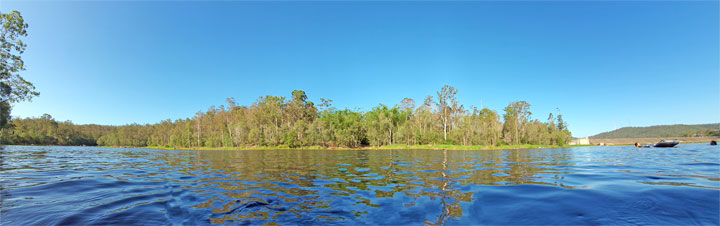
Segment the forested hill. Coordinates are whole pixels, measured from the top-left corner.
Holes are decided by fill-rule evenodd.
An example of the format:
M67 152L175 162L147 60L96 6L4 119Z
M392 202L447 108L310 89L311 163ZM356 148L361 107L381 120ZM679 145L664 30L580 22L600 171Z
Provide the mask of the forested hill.
M716 123L712 124L706 124L686 125L682 124L668 125L661 125L645 127L625 127L611 131L598 134L590 137L596 139L619 138L651 138L674 137L712 136L717 136L720 123Z

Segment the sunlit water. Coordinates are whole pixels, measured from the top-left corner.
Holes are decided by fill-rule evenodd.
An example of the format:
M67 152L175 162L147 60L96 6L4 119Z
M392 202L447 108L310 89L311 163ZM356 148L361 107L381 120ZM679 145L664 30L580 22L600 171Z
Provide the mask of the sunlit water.
M675 148L638 149L628 146L486 151L378 150L341 151L323 150L217 151L192 151L125 148L25 146L6 146L0 153L0 225L91 224L140 224L147 225L180 224L330 224L506 224L717 225L720 220L720 148L703 144L682 144Z

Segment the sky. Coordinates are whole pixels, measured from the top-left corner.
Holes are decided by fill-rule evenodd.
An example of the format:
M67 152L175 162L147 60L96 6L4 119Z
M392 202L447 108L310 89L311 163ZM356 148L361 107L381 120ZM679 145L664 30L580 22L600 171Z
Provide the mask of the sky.
M77 124L104 124L153 123L161 120L191 117L198 111L225 104L226 97L234 97L239 104L248 105L264 95L289 96L293 89L303 89L316 104L321 97L333 99L335 108L368 110L379 103L395 105L408 96L420 104L426 95L433 95L444 83L456 87L458 101L466 106L488 107L499 112L511 101L524 100L531 104L532 117L545 121L549 113L561 112L575 137L588 136L626 126L645 126L663 124L692 124L720 122L719 1L471 1L449 2L423 1L293 1L287 2L231 1L209 2L184 1L4 1L0 2L0 12L17 9L29 25L26 51L22 56L28 69L20 74L33 83L41 94L30 101L13 105L12 117L37 117L47 112L59 121L69 120Z

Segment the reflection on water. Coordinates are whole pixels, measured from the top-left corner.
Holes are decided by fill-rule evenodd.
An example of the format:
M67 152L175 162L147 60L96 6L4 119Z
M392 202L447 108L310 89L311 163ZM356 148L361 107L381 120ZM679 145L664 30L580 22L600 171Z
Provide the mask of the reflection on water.
M637 149L628 146L486 151L372 150L346 151L309 150L231 151L174 151L128 148L9 146L0 152L1 174L0 222L4 225L53 224L229 224L238 223L261 224L274 223L285 224L554 224L717 224L720 220L720 161L717 148L700 144L682 144L679 148L661 149Z

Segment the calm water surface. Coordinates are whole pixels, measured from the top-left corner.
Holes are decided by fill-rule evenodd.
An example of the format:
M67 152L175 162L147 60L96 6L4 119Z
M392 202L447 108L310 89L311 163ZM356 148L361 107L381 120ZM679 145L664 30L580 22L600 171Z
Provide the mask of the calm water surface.
M150 225L183 224L199 225L208 224L405 224L516 224L717 225L720 221L720 148L704 144L682 144L676 148L637 149L629 146L482 151L370 150L348 151L305 150L241 151L191 151L124 148L25 146L6 146L0 153L0 225L90 224L137 224Z

